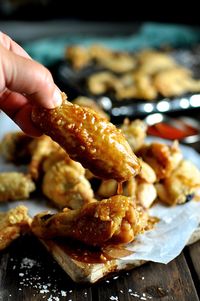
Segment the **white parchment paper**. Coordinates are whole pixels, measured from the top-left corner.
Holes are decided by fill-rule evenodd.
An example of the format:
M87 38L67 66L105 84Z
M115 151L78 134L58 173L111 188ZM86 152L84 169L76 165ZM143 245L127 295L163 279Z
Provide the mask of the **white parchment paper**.
M161 204L154 206L150 211L150 215L159 217L160 221L156 225L153 230L145 232L144 234L138 236L136 240L127 246L127 248L135 252L132 254L121 259L130 262L136 260L145 260L163 263L167 263L179 255L193 233L197 228L200 222L200 203L196 202L190 202L185 204L174 207L167 207ZM28 201L18 202L12 202L4 204L0 204L0 210L2 211L7 210L19 204L23 204L29 208L30 215L32 216L41 211L48 210L55 211L55 209L51 209L44 198L39 197ZM0 140L6 132L15 131L20 129L5 115L1 111L0 116ZM200 156L196 151L189 147L185 146L181 146L184 157L190 160L200 169ZM14 165L5 163L0 156L0 171L6 171L17 170Z

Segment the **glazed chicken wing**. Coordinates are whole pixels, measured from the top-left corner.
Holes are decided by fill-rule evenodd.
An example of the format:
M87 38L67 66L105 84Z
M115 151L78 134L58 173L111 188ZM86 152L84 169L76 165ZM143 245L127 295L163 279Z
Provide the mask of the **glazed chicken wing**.
M46 109L39 107L34 107L32 114L32 118L37 127L39 128L64 148L72 159L81 163L86 168L87 168L95 175L102 178L113 178L119 181L124 181L135 175L140 169L138 161L125 138L120 131L113 125L93 111L88 108L84 108L73 104L65 100L61 106L51 110Z
M162 143L156 142L151 143L150 145L146 145L141 148L138 153L139 156L152 167L156 175L158 181L159 180L168 177L171 173L178 165L182 159L183 157L182 153L181 152L177 141L176 141L170 146Z
M78 210L71 210L67 209L66 211L52 215L44 213L36 215L33 220L32 227L33 232L38 236L42 238L69 237L89 245L96 246L102 246L106 243L127 243L133 240L137 234L142 232L145 228L147 224L148 218L147 214L140 209L142 208L136 208L134 204L133 199L118 195L108 199L99 202L97 201L86 205L82 208Z

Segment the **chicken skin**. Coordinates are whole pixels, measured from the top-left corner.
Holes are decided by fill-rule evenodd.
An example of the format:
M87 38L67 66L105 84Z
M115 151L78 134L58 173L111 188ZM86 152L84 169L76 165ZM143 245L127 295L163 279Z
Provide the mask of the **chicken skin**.
M28 230L31 222L31 218L28 215L28 209L24 206L21 205L6 212L0 212L0 251L4 249L11 244L11 242L17 238L22 234Z
M95 112L87 108L81 107L64 100L61 106L50 110L39 107L33 108L32 119L37 127L63 147L69 155L71 159L78 161L86 168L90 170L95 175L101 178L108 179L113 178L120 182L126 181L127 180L138 173L140 169L140 166L136 156L133 153L128 143L122 133L113 124L109 123L106 119L101 117Z
M36 188L34 183L31 179L30 176L22 173L16 172L3 172L1 173L0 174L0 202L12 201L17 200L27 199L30 197L30 193L34 191Z
M78 171L75 165L66 164L68 163L64 160L58 162L48 169L44 176L42 185L42 189L45 196L52 200L55 205L60 208L68 207L72 209L76 209L82 207L84 203L89 203L93 198L93 191L89 182L84 176L84 174L80 173L80 168ZM77 161L73 163L78 164Z
M136 208L132 198L129 198L124 196L116 195L111 198L100 201L95 201L82 207L81 209L75 210L66 209L63 212L52 215L45 213L40 213L33 218L32 229L35 235L45 239L49 239L59 237L69 237L82 242L88 245L97 246L102 246L109 243L115 244L131 242L135 237L135 236L143 231L147 225L148 217L147 213L140 208Z
M161 201L170 205L175 205L184 203L193 199L199 201L200 199L200 173L197 167L190 162L186 160L182 160L178 166L172 173L169 178L167 178L160 182L155 185L157 190L158 196Z
M154 142L148 145L144 145L139 151L137 155L142 157L142 159L152 167L156 175L158 181L159 180L160 180L170 176L171 172L176 168L181 161L183 157L177 141L174 141L172 145L169 146L163 143L158 142Z

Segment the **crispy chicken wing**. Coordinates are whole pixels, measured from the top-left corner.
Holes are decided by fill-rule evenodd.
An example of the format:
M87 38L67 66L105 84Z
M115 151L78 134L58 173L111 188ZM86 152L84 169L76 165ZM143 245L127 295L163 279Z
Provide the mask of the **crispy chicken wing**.
M199 92L200 90L200 80L197 80L193 78L191 72L187 69L180 67L175 67L177 68L172 68L168 70L164 70L158 73L154 78L153 83L155 87L159 93L166 97L170 97L174 96L181 95L187 92Z
M157 193L160 200L170 205L174 205L184 203L192 199L196 200L200 200L200 171L190 162L186 160L182 160L178 167L172 172L170 176L160 183L156 184Z
M176 140L171 146L162 143L154 142L149 145L145 145L139 150L138 155L142 157L145 162L147 163L152 167L155 172L158 181L159 180L168 177L171 173L178 165L182 159L183 157L177 142Z
M85 204L91 202L93 198L93 191L89 182L84 176L84 169L82 168L83 173L80 173L80 168L78 169L73 165L67 164L67 162L63 160L56 163L48 169L44 176L43 181L42 188L43 192L57 207L62 208L67 207L72 209L76 209L81 207ZM73 163L78 164L77 161Z
M104 94L110 91L117 91L123 88L123 85L119 78L115 75L108 71L104 71L100 72L90 75L87 81L88 88L90 92L94 95L97 95Z
M79 70L85 67L89 64L91 59L89 54L88 49L80 46L74 45L75 46L68 47L66 50L65 57L69 60L72 65L72 66L75 70Z
M0 173L0 202L3 202L13 200L20 200L29 198L31 191L32 193L35 189L35 185L33 181L31 180L29 176L22 173L14 172L2 172L4 173Z
M19 163L27 163L30 158L30 152L28 148L28 146L33 139L22 132L14 132L12 133L7 133L3 138L0 144L0 152L3 157L8 161L10 161L18 164Z
M146 137L146 133L147 127L145 123L141 120L137 119L138 120L130 121L130 120L126 118L123 123L121 127L120 127L122 132L127 140L129 144L134 152L138 151L142 146L144 143Z
M85 174L85 170L79 162L73 161L65 151L60 146L56 151L52 151L48 156L43 162L43 170L45 173L59 162L62 162L62 164L69 166L75 169L80 175L84 175Z
M12 209L7 212L0 212L0 250L2 250L8 246L11 242L17 238L22 234L28 230L30 225L31 219L27 214L28 210L25 206L19 206L17 207Z
M60 107L50 110L38 107L33 108L32 118L37 127L43 131L64 148L72 159L81 163L84 167L89 169L96 176L104 178L113 178L119 181L124 181L135 175L140 169L138 161L125 138L120 131L113 125L93 111L88 108L84 108L77 105L74 105L67 101L63 101L63 103Z
M59 147L58 144L51 140L51 138L47 136L43 135L42 137L36 138L30 143L29 147L31 155L31 160L29 166L29 172L33 179L36 180L38 179L41 171L42 164L46 157L53 151L58 150Z
M164 70L175 67L173 66L176 66L176 62L173 59L173 58L166 54L165 53L153 50L146 50L139 52L137 55L139 66L138 68L140 73L151 75L152 75L162 70Z
M67 210L61 213L50 215L46 213L42 213L35 216L32 225L32 231L38 236L42 238L69 237L83 242L86 244L94 246L101 246L110 243L127 243L133 240L137 234L141 233L147 224L148 218L147 214L140 208L135 207L133 199L118 195L108 199L99 202L97 201L86 205L82 208L78 210Z

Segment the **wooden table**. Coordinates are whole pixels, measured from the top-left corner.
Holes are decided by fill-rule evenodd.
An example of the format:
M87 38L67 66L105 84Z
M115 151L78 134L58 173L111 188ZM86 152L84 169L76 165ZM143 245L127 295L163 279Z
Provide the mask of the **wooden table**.
M39 241L35 238L28 235L14 242L8 249L1 253L0 260L1 265L0 272L0 300L21 301L39 301L43 300L54 301L60 301L64 300L73 301L107 301L112 300L123 301L140 300L165 301L169 300L178 301L195 301L200 300L200 241L186 248L175 260L166 265L153 263L148 263L131 271L120 273L98 283L93 285L78 285L74 283L58 265L46 251Z

